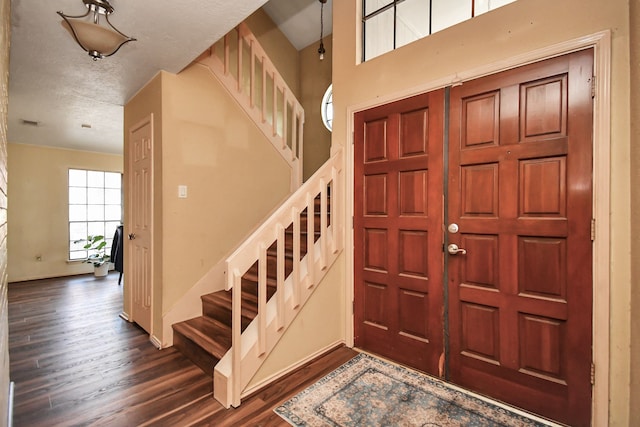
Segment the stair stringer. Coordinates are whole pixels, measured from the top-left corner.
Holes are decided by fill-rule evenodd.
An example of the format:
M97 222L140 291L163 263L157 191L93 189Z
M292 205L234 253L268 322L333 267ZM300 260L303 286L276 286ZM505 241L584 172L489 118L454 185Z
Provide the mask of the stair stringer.
M267 220L227 261L227 290L239 285L243 272L257 261L262 262L267 249L274 240L283 241L284 229L292 223L299 229L299 214L306 207L313 206L313 199L318 192L326 197L327 185L331 184L331 225L325 219L321 220L320 238L309 245L307 253L299 262L294 262L293 273L284 281L284 273L279 274L277 291L270 300L266 303L266 271L259 284L258 314L244 332L240 334L240 292L234 292L233 311L233 346L214 368L214 397L227 408L240 405L243 392L251 380L313 293L343 249L342 201L339 193L342 186L342 149L330 159ZM326 200L320 208L324 218L328 218ZM294 260L301 246L294 241Z

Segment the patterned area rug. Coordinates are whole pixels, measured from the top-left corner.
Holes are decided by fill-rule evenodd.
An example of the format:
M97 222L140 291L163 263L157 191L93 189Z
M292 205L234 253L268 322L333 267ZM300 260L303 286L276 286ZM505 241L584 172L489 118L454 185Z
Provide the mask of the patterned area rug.
M360 354L274 410L279 415L294 426L324 427L331 426L347 427L352 426L472 426L477 427L492 426L525 426L538 427L555 425L530 417L526 414L463 392L438 380L392 364L365 354Z

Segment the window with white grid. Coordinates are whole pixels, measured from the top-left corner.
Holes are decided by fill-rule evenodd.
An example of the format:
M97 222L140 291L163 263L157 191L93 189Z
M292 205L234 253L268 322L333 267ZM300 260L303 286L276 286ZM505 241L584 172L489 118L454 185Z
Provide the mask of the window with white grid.
M85 260L90 253L82 247L87 243L83 241L76 243L76 241L85 239L89 236L103 235L107 243L107 254L109 254L116 227L121 224L122 216L122 174L118 172L112 172L76 169L69 169L68 179L69 197L69 260Z

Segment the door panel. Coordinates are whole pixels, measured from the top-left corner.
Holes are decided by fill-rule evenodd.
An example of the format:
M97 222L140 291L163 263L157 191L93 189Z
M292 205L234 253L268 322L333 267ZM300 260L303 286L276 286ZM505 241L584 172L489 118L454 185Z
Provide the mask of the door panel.
M443 115L444 91L437 91L356 114L355 163L355 200L354 235L356 244L355 259L356 274L355 341L357 346L437 375L439 358L443 351L442 298L442 190L443 180L442 161Z
M572 425L589 425L592 392L590 387L592 290L590 225L591 221L592 105L591 99L592 51L584 51L479 79L452 89L449 158L449 221L459 224L460 234L449 234L448 239L467 252L448 257L449 287L450 373L453 382Z

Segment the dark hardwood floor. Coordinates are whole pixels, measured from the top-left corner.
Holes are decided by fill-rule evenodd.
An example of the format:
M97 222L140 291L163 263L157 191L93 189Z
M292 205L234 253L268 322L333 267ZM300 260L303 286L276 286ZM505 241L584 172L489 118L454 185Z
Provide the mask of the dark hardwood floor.
M122 307L122 287L117 285L118 273L103 279L96 279L91 275L10 284L8 289L9 309L10 373L15 385L14 410L14 426L56 426L91 425L126 426L180 426L203 425L228 426L288 426L286 422L273 413L272 409L357 354L354 350L340 347L246 399L239 408L226 410L212 398L212 380L174 348L158 350L150 343L148 335L140 328L119 318Z

